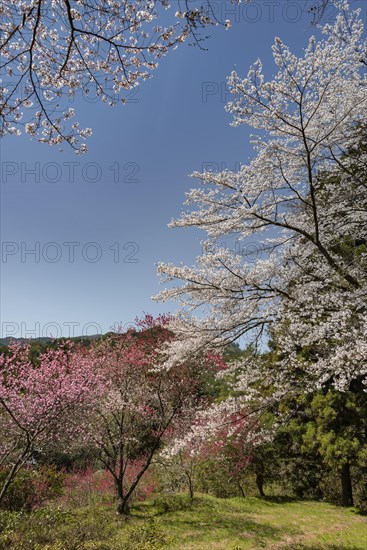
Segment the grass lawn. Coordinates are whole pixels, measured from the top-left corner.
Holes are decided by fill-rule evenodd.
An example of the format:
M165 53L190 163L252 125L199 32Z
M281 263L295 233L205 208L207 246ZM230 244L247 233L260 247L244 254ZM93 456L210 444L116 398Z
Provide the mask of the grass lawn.
M166 513L162 518L162 528L175 538L169 548L187 550L223 549L273 548L302 549L306 550L327 548L336 550L353 549L367 550L367 525L366 518L351 510L342 509L325 503L277 500L273 499L245 498L217 499L210 497L201 497L190 510L184 510Z
M0 514L0 549L25 550L154 550L163 548L189 550L236 550L265 548L295 550L367 550L367 522L365 517L353 509L345 509L322 503L281 499L239 498L222 499L201 495L191 503L186 497L177 495L158 498L133 506L131 517L127 522L115 515L111 505L92 504L71 510L60 507L48 507L29 515L4 513Z

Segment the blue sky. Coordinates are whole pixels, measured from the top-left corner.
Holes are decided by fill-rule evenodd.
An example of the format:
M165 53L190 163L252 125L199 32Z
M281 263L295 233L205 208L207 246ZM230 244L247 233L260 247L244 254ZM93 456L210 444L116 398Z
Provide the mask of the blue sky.
M88 154L79 157L65 148L63 153L46 145L30 141L26 136L3 139L1 146L2 181L1 186L1 336L65 336L108 331L116 322L126 326L145 312L175 311L175 304L156 304L150 298L160 290L155 264L159 261L193 264L201 249L199 240L205 236L196 230L166 228L169 221L181 212L185 191L196 185L188 174L210 162L232 170L252 154L248 143L249 129L230 127L231 117L224 109L226 99L225 78L234 69L243 76L258 57L262 58L267 76L271 76L274 69L271 53L274 36L279 36L299 55L315 30L305 9L312 2L279 0L255 2L256 6L245 5L234 12L231 30L213 29L206 45L208 52L184 45L163 59L151 80L143 84L126 105L113 108L99 102L93 103L80 99L75 104L81 125L93 127L93 135L88 142ZM217 1L217 8L224 17L229 17L230 3ZM40 170L36 182L32 169ZM26 253L33 248L35 254Z

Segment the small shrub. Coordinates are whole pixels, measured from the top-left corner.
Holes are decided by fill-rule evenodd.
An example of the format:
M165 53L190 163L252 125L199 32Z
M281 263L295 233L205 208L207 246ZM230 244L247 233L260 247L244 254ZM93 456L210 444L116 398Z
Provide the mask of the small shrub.
M4 528L0 533L0 550L106 550L121 550L121 546L115 548L114 544L109 542L113 536L115 527L110 514L99 514L99 509L95 508L92 513L75 514L75 510L66 510L60 507L47 507L29 513L21 512L1 512L0 521Z
M231 472L222 464L214 460L209 459L202 462L198 467L197 480L197 491L207 493L219 498L227 498L229 497L240 496L238 485L231 479Z
M9 487L2 502L2 508L12 511L18 511L22 510L29 511L33 510L39 507L47 501L57 497L61 494L64 478L64 474L58 471L52 466L42 466L36 469L25 469L20 471ZM0 486L9 473L5 470L0 470Z

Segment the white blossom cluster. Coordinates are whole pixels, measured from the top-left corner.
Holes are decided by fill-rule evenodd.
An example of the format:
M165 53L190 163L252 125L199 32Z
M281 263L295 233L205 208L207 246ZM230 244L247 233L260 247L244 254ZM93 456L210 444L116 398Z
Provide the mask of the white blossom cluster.
M258 421L259 414L249 412L243 409L243 399L231 397L219 403L215 403L199 412L190 427L181 435L173 440L160 454L164 459L169 460L182 453L187 454L191 458L201 458L207 454L216 454L229 438L240 439L242 445L253 448L262 443L272 440L273 432L269 431L265 425L261 425Z
M78 152L86 152L85 140L92 134L91 128L81 128L78 122L69 122L74 115L74 109L69 107L77 93L114 105L121 101L126 102L127 93L150 77L159 60L191 35L197 45L201 42L200 30L209 25L218 23L208 2L184 0L185 10L177 13L171 25L163 26L158 23L167 16L163 15L170 7L168 0L98 0L91 2L83 0L3 0L0 5L0 66L2 77L0 92L0 135L13 134L19 135L23 130L31 136L51 145L59 145L66 142Z
M233 72L228 80L234 99L226 106L234 118L234 125L246 124L258 132L253 138L255 157L237 171L195 173L202 186L187 193L187 204L191 207L172 226L197 226L208 235L203 254L193 267L159 263L158 271L169 286L158 295L159 300L176 299L182 305L172 328L179 337L172 348L171 363L204 348L222 346L242 336L259 341L270 331L280 350L280 359L270 375L251 363L258 380L267 375L275 392L286 392L299 382L301 371L306 388L313 389L328 381L339 389L346 389L353 378L367 376L367 123L367 43L359 10L352 10L346 1L336 1L338 13L333 24L323 25L321 40L311 38L302 56L298 57L277 37L272 53L278 71L272 81L265 80L260 59L251 67L246 79ZM259 243L254 262L234 251L216 245L223 237ZM241 391L248 392L254 383L243 376Z

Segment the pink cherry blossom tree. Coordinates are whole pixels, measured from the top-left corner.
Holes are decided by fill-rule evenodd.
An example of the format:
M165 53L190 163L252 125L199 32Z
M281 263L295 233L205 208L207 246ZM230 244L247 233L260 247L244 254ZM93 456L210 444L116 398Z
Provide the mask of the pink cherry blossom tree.
M78 434L82 417L87 416L94 407L101 390L102 378L95 369L89 351L69 342L65 342L56 349L49 349L40 355L36 361L31 362L29 358L30 346L17 343L10 344L8 352L0 355L0 467L7 469L8 474L0 490L0 503L9 487L22 467L31 459L34 452L50 448L59 444L66 445Z
M169 370L160 368L165 359L164 345L175 337L169 328L169 318L162 316L156 320L147 315L140 323L137 331L131 330L123 334L115 334L97 345L95 350L96 362L105 380L106 393L85 427L87 436L99 451L99 458L114 479L118 504L116 513L127 515L129 511L129 502L136 488L158 452L172 438L180 424L193 416L195 412L203 403L201 393L208 370L218 368L214 362L205 358L195 363L182 363ZM134 476L130 475L133 468Z

